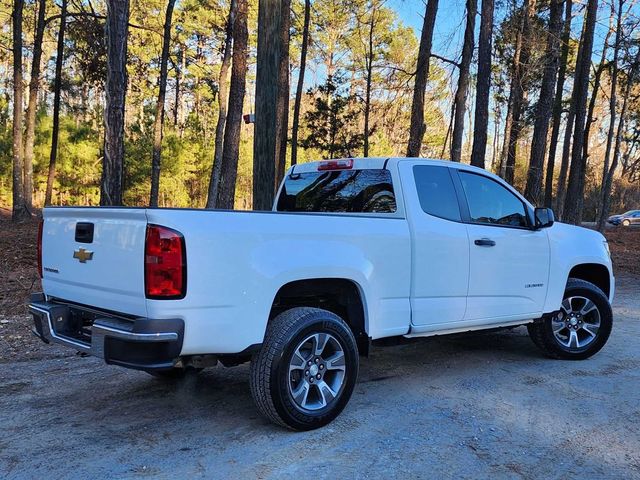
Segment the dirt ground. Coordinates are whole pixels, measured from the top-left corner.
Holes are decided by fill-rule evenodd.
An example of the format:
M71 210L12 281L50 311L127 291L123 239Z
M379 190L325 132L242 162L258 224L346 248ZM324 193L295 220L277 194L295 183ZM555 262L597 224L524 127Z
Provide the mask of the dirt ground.
M583 478L640 479L640 261L640 229L607 232L616 265L617 292L614 304L615 326L608 345L592 359L581 362L552 361L541 356L522 328L506 331L430 338L392 347L374 348L371 357L361 360L361 373L353 397L343 414L332 425L313 432L293 433L275 427L259 416L252 403L248 383L248 366L212 368L178 383L165 383L142 373L104 365L98 359L76 355L67 349L43 344L29 333L30 323L23 306L29 291L39 288L35 266L35 225L13 226L0 217L0 478L279 478Z

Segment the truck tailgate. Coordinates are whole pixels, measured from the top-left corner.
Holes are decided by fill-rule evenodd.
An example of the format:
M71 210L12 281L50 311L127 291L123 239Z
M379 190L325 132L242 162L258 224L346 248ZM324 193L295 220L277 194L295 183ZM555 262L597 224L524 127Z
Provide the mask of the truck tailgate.
M42 247L43 291L50 297L138 316L146 316L146 304L144 288L144 252L147 219L145 209L97 208L45 208Z

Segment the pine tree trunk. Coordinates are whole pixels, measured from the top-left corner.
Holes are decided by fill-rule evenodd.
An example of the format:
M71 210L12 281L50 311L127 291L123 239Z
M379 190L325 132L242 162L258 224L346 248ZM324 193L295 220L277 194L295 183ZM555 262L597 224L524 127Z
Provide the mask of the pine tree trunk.
M567 178L569 170L570 158L571 154L572 136L574 129L576 113L576 105L575 97L578 92L574 85L571 96L564 134L563 145L560 170L558 178L556 202L555 205L556 217L561 219L563 217L567 188ZM583 46L583 42L579 41L575 70L577 72L582 56ZM580 37L584 36L585 25L583 25L583 33Z
M474 49L475 21L477 6L476 0L466 0L466 23L457 88L454 100L454 112L455 110L451 147L451 161L461 162L461 158L467 97L469 82L469 73Z
M279 71L281 54L283 50L280 24L282 20L282 0L259 0L258 11L257 66L255 98L255 113L253 175L253 210L270 210L273 202L276 171L276 159L279 154L277 136L279 131L277 127L278 119Z
M22 47L23 43L22 36L23 10L24 4L23 0L14 0L13 17L12 21L13 27L13 142L12 150L13 160L13 202L12 221L19 222L26 220L30 215L25 203L24 194L23 169L24 167L24 147L22 138L23 118L23 85L22 62Z
M300 67L294 103L291 148L291 164L295 165L297 161L298 137L300 114L301 101L303 93L307 54L309 39L310 10L311 6L311 0L305 0L303 32L302 39L301 52Z
M494 0L482 0L481 9L481 19L478 46L478 57L475 116L474 125L473 144L471 158L471 165L482 168L485 168L485 161L487 142L487 134L489 119L489 103L490 97L492 40L493 30Z
M509 141L513 120L513 98L515 94L514 90L510 88L510 91L507 104L507 109L505 119L504 130L501 149L499 158L498 167L496 173L501 177L505 179L507 162L507 154L509 146ZM519 54L517 50L515 54Z
M165 109L166 92L168 69L168 62L171 38L172 18L174 6L176 0L168 0L165 17L163 33L163 43L161 57L159 84L159 92L156 105L156 110L154 124L154 139L152 157L151 188L150 195L150 207L158 207L158 199L160 175L163 132Z
M499 170L499 174L502 178L506 178L508 158L508 154L510 146L510 139L513 127L514 106L517 102L517 96L521 94L517 88L517 80L519 76L520 60L522 55L524 23L525 15L522 15L518 29L516 39L511 70L511 78L503 139L503 143L500 156ZM526 0L522 10L527 11L528 0Z
M183 48L185 47L180 47L178 51L176 61L174 65L175 69L175 93L173 109L173 119L174 127L178 128L179 122L179 118L181 86L181 80L183 68L183 54L184 56Z
M607 217L609 212L613 177L619 161L621 152L622 135L624 131L629 99L640 63L640 50L638 50L635 60L630 67L624 92L623 103L620 114L616 136L612 162L609 170L604 180L604 185L602 191L603 199L601 213L598 223L599 230L603 230L604 221Z
M247 0L237 0L237 13L233 27L233 59L229 92L229 103L224 135L224 144L219 187L216 208L227 209L233 209L235 196L239 151L240 135L246 82L248 37L247 22Z
M410 130L406 157L418 157L421 151L422 143L426 127L424 122L425 91L429 73L429 65L431 53L433 35L438 5L438 0L428 0L426 7L418 55L413 96L411 113Z
M370 17L368 41L368 49L365 61L366 63L366 81L365 94L364 117L364 135L363 156L368 158L369 154L370 115L371 105L371 96L372 78L374 55L374 47L373 34L375 22L375 17L376 11L374 6L370 13Z
M53 182L54 182L58 147L61 93L62 69L64 53L64 42L66 25L67 7L67 0L63 0L57 40L57 50L54 85L53 118L52 135L50 155L46 189L45 196L45 205L51 205L52 200Z
M609 100L610 121L603 164L603 169L601 189L601 205L600 214L597 220L597 227L599 231L603 230L609 208L609 196L611 189L611 185L614 167L610 175L609 166L615 128L616 119L617 95L618 71L618 60L622 39L622 11L625 0L619 0L616 25L616 33L611 71L610 73L611 81Z
M609 24L609 28L604 39L601 58L595 73L593 84L591 97L590 97L585 126L583 149L583 162L586 166L589 158L589 148L591 128L595 120L595 109L601 84L601 78L604 71L608 68L607 59L607 55L609 48L609 39L616 29L614 26L615 14L615 8L612 3L610 19Z
M281 21L280 30L281 52L278 69L278 97L277 114L276 137L276 172L274 184L274 194L284 177L286 166L286 158L288 135L289 105L290 91L290 69L289 54L291 11L291 0L281 0Z
M105 90L106 106L104 114L104 124L105 128L103 162L100 204L104 206L113 205L122 205L123 185L124 148L124 126L125 104L127 85L127 73L126 69L129 10L129 0L107 0L106 38L107 50L107 76Z
M572 10L572 0L565 0L565 17L563 27L563 32L561 42L561 52L559 64L559 69L556 86L552 117L552 127L546 173L544 203L546 207L551 208L553 201L553 184L556 153L561 123L562 117L562 104L564 85L567 67L571 28Z
M43 39L45 26L46 0L38 0L38 11L36 27L34 35L33 53L31 69L31 75L29 87L29 96L26 117L26 127L24 153L24 189L25 203L28 210L32 212L33 184L33 166L35 135L36 116L38 107L38 97L40 82L40 73Z
M519 49L517 48L518 55L514 57L513 77L511 87L513 93L512 106L512 120L508 137L506 162L504 179L509 183L513 184L515 177L515 171L517 151L517 146L523 125L522 115L526 97L525 74L525 70L529 61L530 53L531 20L535 12L536 0L525 0L523 8L523 18L518 36Z
M536 107L534 128L527 181L525 189L525 197L531 201L535 206L541 202L543 168L547 142L549 122L552 111L554 87L556 82L556 77L558 66L558 51L559 39L562 23L563 0L551 0L549 28L546 46L544 72L538 102Z
M570 170L565 203L563 220L569 223L581 224L584 198L584 184L586 172L586 167L582 153L585 130L585 122L590 71L598 4L598 0L588 0L583 38L581 39L582 47L582 54L577 65L574 82L575 102L575 119Z
M215 135L215 143L214 158L207 199L206 208L211 209L216 207L222 164L222 158L225 126L228 106L229 86L228 74L232 56L233 28L235 20L237 8L237 0L232 0L226 26L226 35L222 62L219 77L218 101L219 109Z

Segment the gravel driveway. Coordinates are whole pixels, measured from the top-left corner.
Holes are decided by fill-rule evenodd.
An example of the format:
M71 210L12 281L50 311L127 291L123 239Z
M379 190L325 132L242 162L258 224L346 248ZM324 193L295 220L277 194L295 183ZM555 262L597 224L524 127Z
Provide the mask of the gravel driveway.
M46 347L44 356L0 360L0 478L243 478L546 478L640 478L640 278L627 276L618 279L614 331L608 344L595 358L580 362L555 361L542 358L527 336L525 329L427 339L396 346L374 349L369 359L362 359L359 383L345 412L330 426L309 433L292 433L271 425L257 414L250 397L247 366L211 369L176 384L166 384L143 373L104 365L98 359L77 356L57 347Z

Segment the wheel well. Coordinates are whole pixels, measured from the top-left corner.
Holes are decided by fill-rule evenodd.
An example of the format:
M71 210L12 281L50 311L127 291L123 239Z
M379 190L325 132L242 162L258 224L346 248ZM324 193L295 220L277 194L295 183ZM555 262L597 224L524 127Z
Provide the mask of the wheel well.
M584 280L594 284L604 292L607 297L609 297L610 291L610 278L609 271L605 265L588 263L590 264L583 264L574 266L569 273L569 278L576 278Z
M349 326L355 337L360 355L368 355L370 340L366 330L363 300L358 286L352 280L329 278L323 279L313 279L294 281L286 284L280 288L274 299L269 317L269 321L282 312L292 308L304 306L324 309L332 312L341 317Z

